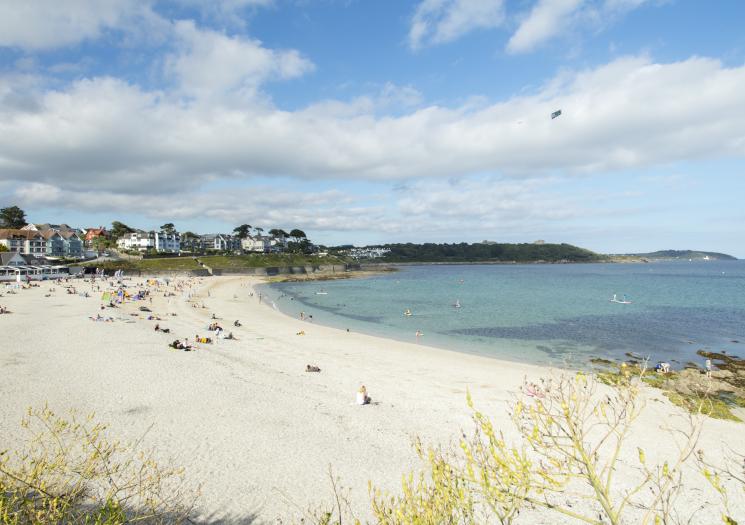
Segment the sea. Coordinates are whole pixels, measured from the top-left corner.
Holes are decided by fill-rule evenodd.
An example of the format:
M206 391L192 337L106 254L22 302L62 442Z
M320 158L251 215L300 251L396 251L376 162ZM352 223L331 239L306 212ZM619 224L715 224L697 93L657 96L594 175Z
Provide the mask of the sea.
M583 366L593 358L627 360L629 356L649 358L650 362L669 362L677 369L691 362L702 365L705 359L696 353L701 350L722 352L745 358L745 261L677 261L630 264L423 265L399 267L398 271L368 277L329 281L289 282L266 285L261 290L269 304L288 315L300 318L301 311L309 322L392 339L514 361L570 367Z

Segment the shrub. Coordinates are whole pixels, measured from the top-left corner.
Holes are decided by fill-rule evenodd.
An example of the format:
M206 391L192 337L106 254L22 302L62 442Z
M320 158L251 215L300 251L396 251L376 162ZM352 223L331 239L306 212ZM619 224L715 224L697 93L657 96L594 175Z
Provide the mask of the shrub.
M105 426L95 421L92 415L81 419L73 412L68 418L60 417L46 407L39 410L30 409L21 424L28 437L22 448L13 452L7 450L0 453L0 523L11 525L42 524L76 524L113 525L133 522L154 523L183 523L187 518L191 508L183 502L194 501L195 494L185 489L182 469L160 467L149 452L139 450L138 443L127 445L107 439Z

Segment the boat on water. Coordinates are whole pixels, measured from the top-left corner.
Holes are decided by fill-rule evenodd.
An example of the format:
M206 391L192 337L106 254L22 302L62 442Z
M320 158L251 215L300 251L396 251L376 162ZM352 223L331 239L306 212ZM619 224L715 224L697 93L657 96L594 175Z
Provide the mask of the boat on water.
M411 316L413 315L410 309L407 308L404 312L403 315L406 316Z
M456 299L455 303L453 305L454 308L461 308L461 303L460 305L459 299Z
M632 304L632 301L628 300L626 294L624 294L622 299L617 299L617 294L613 294L613 296L609 301L614 303L621 304Z
M317 295L328 295L328 292L324 291L325 290L321 290L315 293Z

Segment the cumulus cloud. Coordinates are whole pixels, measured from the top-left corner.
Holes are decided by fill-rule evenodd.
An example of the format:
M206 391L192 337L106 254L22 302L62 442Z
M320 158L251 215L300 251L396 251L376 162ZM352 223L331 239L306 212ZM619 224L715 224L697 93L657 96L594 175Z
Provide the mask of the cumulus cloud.
M150 2L146 0L29 0L11 1L0 2L0 46L15 47L32 50L43 50L77 43L84 40L97 38L106 30L129 25L135 19L153 16L150 12Z
M177 42L178 52L167 57L165 63L166 73L174 77L185 94L200 99L215 99L230 93L245 97L253 97L262 83L272 79L287 79L300 76L315 69L313 63L299 54L297 50L274 50L266 48L257 40L252 40L236 36L232 37L215 31L197 28L192 21L179 21L174 26L174 31Z
M294 227L299 225L303 228L328 231L348 231L361 228L359 218L364 216L366 226L379 225L384 228L391 226L384 210L378 206L362 205L353 197L336 190L320 191L279 191L274 187L260 185L214 190L175 188L164 207L163 195L154 193L142 195L135 199L128 195L117 192L95 190L83 193L62 188L53 184L41 183L30 183L16 188L12 193L13 201L24 207L54 207L90 213L122 213L133 214L149 219L153 224L164 221L215 220L230 224L237 224L250 221L253 226L268 227Z
M503 0L423 0L417 7L411 23L409 34L409 44L412 49L418 49L426 45L439 44L453 41L465 34L476 29L493 28L502 24L504 20Z
M167 191L174 187L197 187L213 179L238 180L255 176L292 176L303 179L390 180L424 177L449 177L483 173L497 173L517 177L548 173L591 173L722 155L745 156L745 116L730 109L745 106L745 66L727 67L715 60L699 58L668 64L657 64L644 57L630 57L600 67L560 76L537 92L485 106L451 108L424 106L397 116L379 116L356 107L354 111L324 111L314 108L290 112L259 104L238 107L191 104L167 92L147 91L117 79L104 77L78 81L65 90L29 91L17 87L30 85L27 77L0 78L0 95L16 102L0 105L0 180L53 183L75 191L115 191L133 195ZM554 120L548 118L551 111L562 108L562 116Z
M593 29L599 29L612 22L615 18L641 6L649 0L538 0L530 11L523 15L518 28L508 41L507 51L511 53L523 53L532 51L541 45L558 36L589 27Z

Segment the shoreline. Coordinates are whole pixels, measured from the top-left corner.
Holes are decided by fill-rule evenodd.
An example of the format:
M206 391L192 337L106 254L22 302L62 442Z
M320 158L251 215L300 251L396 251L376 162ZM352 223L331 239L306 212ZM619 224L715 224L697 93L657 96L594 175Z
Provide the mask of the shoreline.
M83 414L93 413L108 426L111 435L126 442L145 438L145 445L176 466L184 467L189 481L203 486L196 510L199 516L231 521L254 516L256 524L291 522L304 510L332 497L328 468L350 492L350 501L363 520L369 517L368 481L385 490L399 492L401 475L422 467L411 445L413 438L444 447L457 444L462 432L474 428L465 398L469 392L477 408L493 419L509 441L517 436L509 418L509 408L526 377L531 381L561 373L555 369L392 340L297 320L249 295L262 278L233 276L175 280L168 286L137 277L126 282L135 289L150 289L153 301L130 301L115 309L100 310L100 293L93 294L90 282L72 281L78 293L68 294L53 282L0 297L0 302L14 313L0 316L0 324L6 331L8 343L1 346L0 440L9 448L18 444L21 435L18 423L28 407L46 405L61 414L72 408ZM672 422L682 413L664 400L651 404L639 421L634 443L663 458L668 451L660 435L659 425ZM174 351L166 346L176 338L204 335L213 316L238 339L198 345L195 352ZM734 422L710 420L700 446L716 452L723 436L735 441L743 428ZM363 383L374 400L371 405L356 406L354 395ZM191 295L163 296L179 282L190 284ZM549 522L540 512L526 511L527 522ZM138 307L147 305L161 320L148 320ZM94 322L88 318L99 313L115 318L113 322ZM636 449L632 446L624 460L635 461ZM155 323L171 331L167 335L153 330ZM307 364L320 367L320 373L306 373ZM90 298L78 294L90 290ZM38 330L41 316L45 329Z

